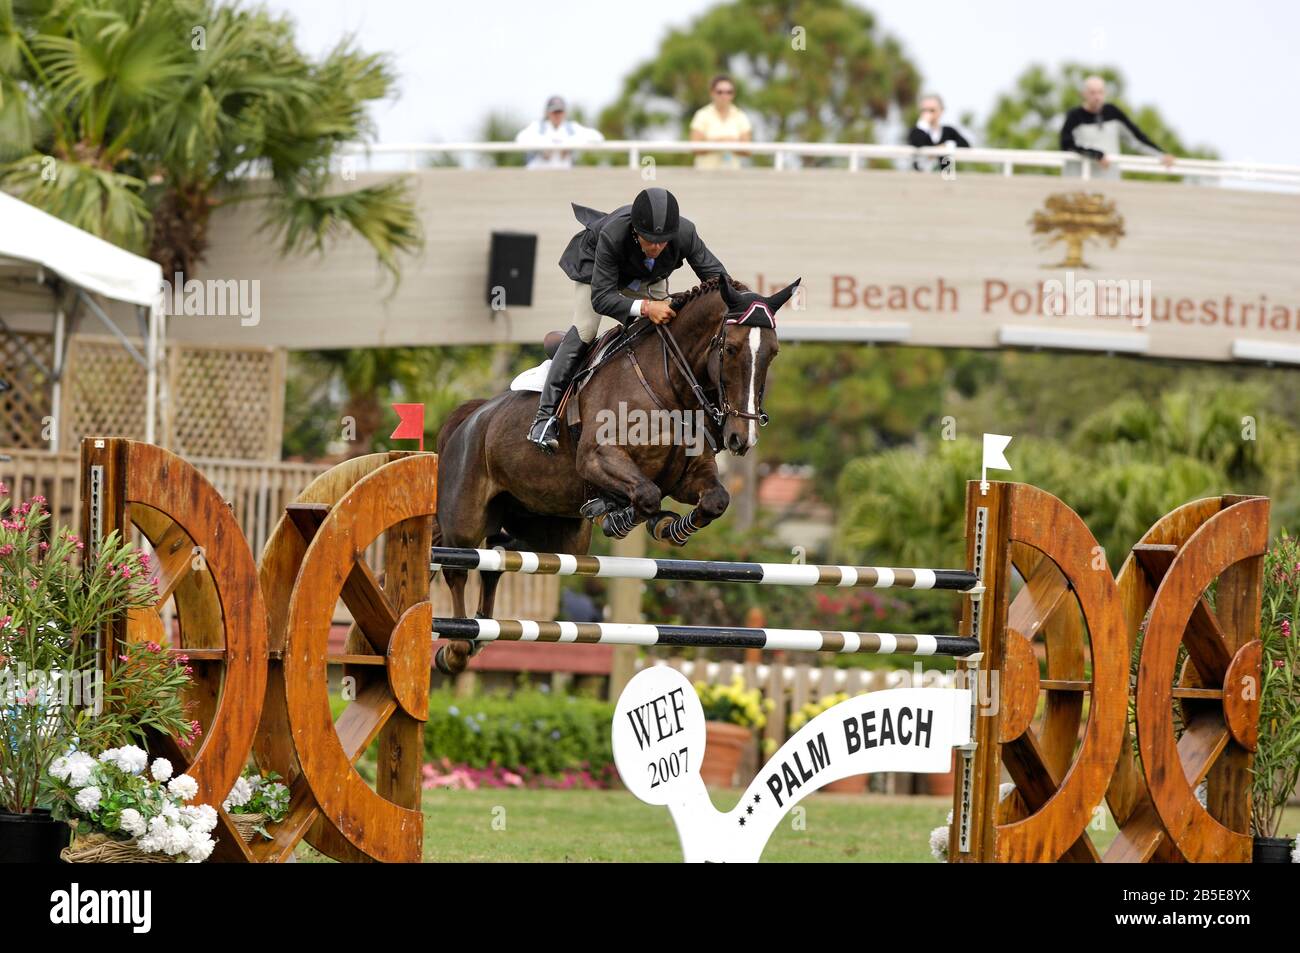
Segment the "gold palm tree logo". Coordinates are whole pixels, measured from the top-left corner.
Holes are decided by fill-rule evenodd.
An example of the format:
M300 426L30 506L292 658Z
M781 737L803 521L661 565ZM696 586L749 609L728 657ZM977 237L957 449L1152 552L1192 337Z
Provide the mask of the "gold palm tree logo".
M1048 247L1057 242L1065 244L1065 259L1057 264L1042 266L1046 268L1091 268L1082 259L1084 243L1090 240L1108 242L1111 248L1125 235L1123 217L1116 212L1115 203L1106 199L1103 194L1080 192L1059 193L1048 196L1044 203L1045 208L1034 212L1028 223L1033 235L1041 236L1036 243L1041 247Z

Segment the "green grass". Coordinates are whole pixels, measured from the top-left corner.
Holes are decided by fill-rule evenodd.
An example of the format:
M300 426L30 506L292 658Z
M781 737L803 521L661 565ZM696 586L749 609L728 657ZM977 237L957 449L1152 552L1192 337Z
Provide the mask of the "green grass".
M643 804L625 791L564 791L501 789L472 791L425 791L423 801L425 817L424 862L680 862L681 852L667 809ZM807 809L796 830L797 808L775 831L762 858L765 862L934 862L927 849L930 830L944 823L952 802L946 797L814 794L797 806ZM712 791L715 806L730 810L741 791ZM1300 832L1300 809L1288 809L1282 832ZM1091 832L1100 851L1115 837L1108 817L1105 830ZM326 859L305 846L298 851L301 861L314 862Z

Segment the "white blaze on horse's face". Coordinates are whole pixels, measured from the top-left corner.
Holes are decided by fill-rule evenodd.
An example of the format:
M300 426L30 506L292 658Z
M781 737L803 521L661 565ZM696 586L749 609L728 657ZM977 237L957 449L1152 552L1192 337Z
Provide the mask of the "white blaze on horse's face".
M745 411L751 415L757 413L757 395L758 391L757 380L759 348L761 341L761 329L757 327L750 327L749 332L750 370ZM757 443L758 435L758 425L756 419L749 419L748 424L747 447L751 448Z

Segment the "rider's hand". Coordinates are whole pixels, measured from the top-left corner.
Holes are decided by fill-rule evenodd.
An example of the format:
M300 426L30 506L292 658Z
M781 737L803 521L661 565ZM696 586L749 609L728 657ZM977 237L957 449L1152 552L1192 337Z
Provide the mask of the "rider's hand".
M649 318L654 324L667 324L676 314L667 300L647 300L642 303L641 313Z

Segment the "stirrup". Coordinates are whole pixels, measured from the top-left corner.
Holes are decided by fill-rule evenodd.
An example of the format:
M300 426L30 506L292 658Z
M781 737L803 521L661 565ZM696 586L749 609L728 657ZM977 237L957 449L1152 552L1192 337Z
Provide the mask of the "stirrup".
M527 439L548 453L554 453L558 448L558 416L535 419L528 433Z

